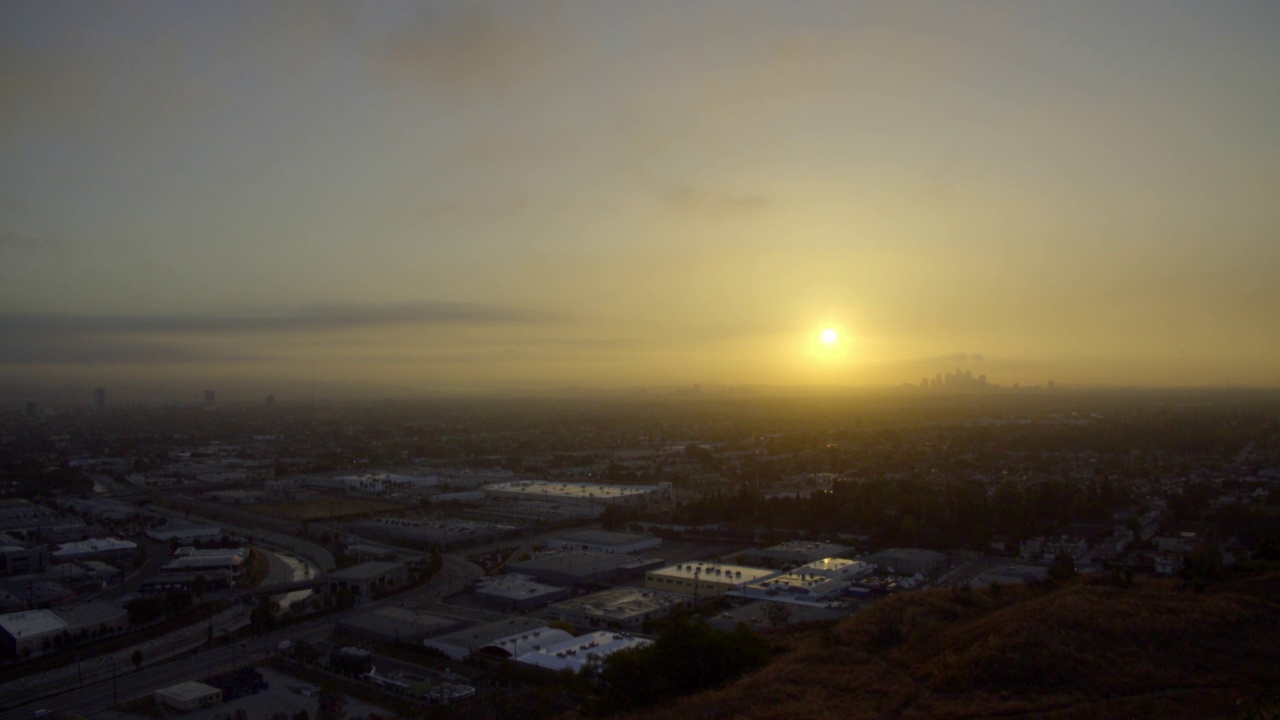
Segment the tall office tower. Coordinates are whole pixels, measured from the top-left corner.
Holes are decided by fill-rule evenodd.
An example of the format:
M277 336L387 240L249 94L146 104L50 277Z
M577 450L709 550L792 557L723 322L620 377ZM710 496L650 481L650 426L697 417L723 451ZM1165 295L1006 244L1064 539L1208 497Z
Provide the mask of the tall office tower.
M211 407L215 405L215 390L205 390L203 397L204 398L203 402L205 407Z
M105 410L106 403L105 388L95 388L94 393L94 405L97 411L101 411Z

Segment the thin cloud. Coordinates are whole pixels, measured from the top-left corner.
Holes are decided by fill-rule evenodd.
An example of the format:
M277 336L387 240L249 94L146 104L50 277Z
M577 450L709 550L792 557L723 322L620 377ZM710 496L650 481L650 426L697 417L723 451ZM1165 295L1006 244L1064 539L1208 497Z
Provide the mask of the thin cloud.
M523 3L499 8L490 8L475 4L430 5L367 54L375 71L392 80L429 89L437 89L464 96L510 90L544 74L552 60L563 55L565 38L559 37L546 3Z
M19 342L0 342L0 365L10 366L87 365L139 365L146 366L212 363L224 364L263 361L271 358L249 354L228 352L224 350L184 344L142 341L118 337L72 336L64 337L26 338Z
M87 336L150 336L200 334L304 333L400 325L534 324L555 322L558 317L547 313L465 303L419 303L366 306L356 305L311 306L274 314L205 315L73 315L30 313L0 313L0 337L9 339Z
M917 362L923 364L952 363L979 362L984 361L984 355L980 353L955 352L950 354L920 358Z
M31 237L19 234L4 232L0 232L0 251L28 251L57 249L57 244L49 240Z
M675 211L685 213L730 213L753 212L767 208L775 202L775 196L765 193L743 193L721 192L693 187L683 187L667 192L662 198L663 205Z

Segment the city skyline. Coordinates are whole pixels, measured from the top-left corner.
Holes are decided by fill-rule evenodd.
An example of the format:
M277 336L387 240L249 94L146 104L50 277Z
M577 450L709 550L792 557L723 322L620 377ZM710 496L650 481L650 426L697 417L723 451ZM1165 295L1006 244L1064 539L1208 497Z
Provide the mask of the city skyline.
M0 21L0 384L46 386L105 388L112 399L141 386L217 390L219 402L240 387L291 397L276 388L358 384L418 391L717 385L848 387L912 385L960 369L999 385L1280 386L1280 144L1279 7L1266 3L1009 4L1005 3L603 4L550 2L314 3L4 4Z

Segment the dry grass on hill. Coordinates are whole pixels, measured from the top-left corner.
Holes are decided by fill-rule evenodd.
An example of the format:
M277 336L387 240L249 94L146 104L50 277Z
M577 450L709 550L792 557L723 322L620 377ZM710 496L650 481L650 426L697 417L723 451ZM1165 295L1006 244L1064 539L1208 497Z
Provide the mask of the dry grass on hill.
M1196 594L1179 590L1173 582L1145 581L1128 588L1081 582L1050 591L1005 589L999 599L984 591L933 590L888 599L833 628L793 630L772 637L778 655L771 665L727 687L693 697L636 717L758 720L892 718L931 720L971 718L1053 718L1067 720L1091 718L1241 718L1240 702L1280 682L1280 604L1232 591Z

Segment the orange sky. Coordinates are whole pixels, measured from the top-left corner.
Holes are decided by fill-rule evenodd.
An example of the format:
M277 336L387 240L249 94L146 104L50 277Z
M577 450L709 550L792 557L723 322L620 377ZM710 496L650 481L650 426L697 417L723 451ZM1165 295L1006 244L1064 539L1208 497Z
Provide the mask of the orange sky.
M1002 384L1280 385L1280 5L1263 2L979 2L313 3L5 3L0 10L0 374L9 379L95 385L140 379L195 384L305 377L428 389L564 384L628 387L659 384L894 385L962 367ZM834 346L817 341L826 326L840 331Z

